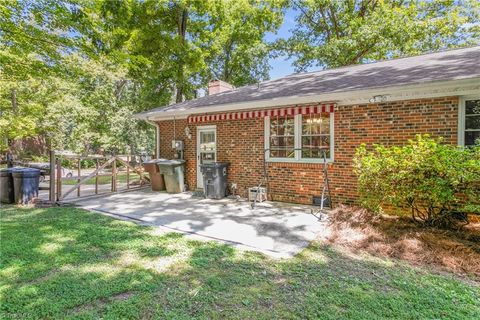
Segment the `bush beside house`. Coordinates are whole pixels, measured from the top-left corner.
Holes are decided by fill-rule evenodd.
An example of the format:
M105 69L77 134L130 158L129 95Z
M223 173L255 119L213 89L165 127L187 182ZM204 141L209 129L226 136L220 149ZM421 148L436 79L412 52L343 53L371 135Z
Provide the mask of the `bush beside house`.
M452 227L468 222L468 215L480 213L480 146L469 148L462 148L442 143L442 139L432 139L427 135L423 136L419 135L415 140L410 140L406 146L400 146L386 147L382 145L374 145L374 149L370 152L364 144L357 151L354 160L355 172L358 176L359 190L362 205L368 209L378 212L385 211L392 208L398 212L410 211L413 219L426 225L442 227Z

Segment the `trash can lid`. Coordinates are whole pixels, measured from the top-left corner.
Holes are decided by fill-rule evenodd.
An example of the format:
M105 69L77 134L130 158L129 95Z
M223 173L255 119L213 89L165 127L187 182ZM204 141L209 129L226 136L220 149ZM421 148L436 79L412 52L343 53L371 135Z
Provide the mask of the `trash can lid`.
M12 175L15 177L36 177L40 175L41 170L33 168L15 167L17 168L12 168Z
M185 162L185 160L179 159L174 159L170 160L166 159L158 159L156 160L158 165L168 165L172 166L183 165Z
M202 167L211 167L216 168L225 167L229 166L230 163L228 162L214 162L210 163L206 163L199 165Z
M0 176L10 176L15 168L3 168L5 169L0 169Z
M165 159L162 158L158 159L153 159L146 161L143 162L144 164L157 163L161 161L168 161L168 159Z

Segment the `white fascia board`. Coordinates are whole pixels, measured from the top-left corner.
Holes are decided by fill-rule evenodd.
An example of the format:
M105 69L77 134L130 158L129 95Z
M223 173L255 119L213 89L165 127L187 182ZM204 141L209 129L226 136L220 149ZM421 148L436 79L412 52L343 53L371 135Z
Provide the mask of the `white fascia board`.
M358 90L343 92L335 92L327 94L283 97L268 99L203 107L186 110L159 111L137 118L141 119L156 121L176 119L185 119L190 115L231 111L255 109L287 105L320 102L334 102L338 105L349 105L370 103L369 100L374 96L379 95L383 95L387 96L387 101L394 101L424 98L429 98L478 94L480 93L480 77L473 78L431 82L419 84L394 86L395 87L381 87L365 90Z

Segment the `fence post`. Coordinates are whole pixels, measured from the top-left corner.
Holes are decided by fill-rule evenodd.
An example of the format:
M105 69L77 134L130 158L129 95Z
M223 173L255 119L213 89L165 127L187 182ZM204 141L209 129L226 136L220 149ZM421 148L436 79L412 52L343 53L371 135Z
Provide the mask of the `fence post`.
M79 183L81 178L81 158L78 158L78 165L77 174L78 180L77 178L77 183ZM80 197L80 193L81 193L80 189L80 185L77 190L77 197Z
M116 192L116 161L116 157L112 164L112 185L111 190L112 192Z
M55 152L54 150L50 150L50 172L49 191L49 199L52 203L56 201L55 194L55 182L56 184L55 175L56 171L55 164L56 163L55 158Z
M57 195L56 200L59 202L62 194L62 180L61 182L62 175L61 158L57 158L56 161L57 179Z
M126 157L127 161L127 166L126 170L127 168L126 177L126 181L127 187L126 185L127 190L129 189L129 185L130 181L129 177L130 169L130 156L128 153Z
M95 184L95 194L98 194L98 174L99 164L99 160L97 157L96 162L96 167Z

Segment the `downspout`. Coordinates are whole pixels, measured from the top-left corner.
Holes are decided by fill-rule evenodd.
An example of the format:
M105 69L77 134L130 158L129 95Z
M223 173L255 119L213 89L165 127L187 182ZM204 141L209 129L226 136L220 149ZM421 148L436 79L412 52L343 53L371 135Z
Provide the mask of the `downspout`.
M158 123L150 120L145 119L146 122L151 125L155 127L156 129L155 148L155 158L158 159L160 158L160 127Z

